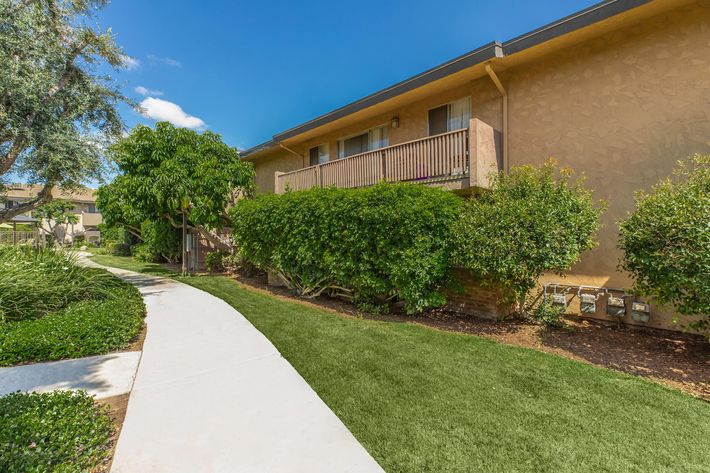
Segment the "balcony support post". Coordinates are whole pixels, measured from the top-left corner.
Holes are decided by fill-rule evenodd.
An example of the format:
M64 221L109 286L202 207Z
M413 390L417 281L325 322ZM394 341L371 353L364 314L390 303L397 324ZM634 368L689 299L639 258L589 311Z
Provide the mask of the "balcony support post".
M276 171L274 174L274 193L277 194L282 194L284 190L281 187L281 183L279 177L284 174L286 174L284 172Z
M491 174L498 172L497 147L495 136L495 130L489 125L476 118L470 120L469 125L469 135L468 139L469 155L469 187L489 188Z

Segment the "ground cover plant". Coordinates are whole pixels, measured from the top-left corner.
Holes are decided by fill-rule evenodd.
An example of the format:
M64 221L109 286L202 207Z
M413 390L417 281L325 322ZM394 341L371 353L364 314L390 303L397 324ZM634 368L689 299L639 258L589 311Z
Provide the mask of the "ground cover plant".
M0 367L17 363L72 358L101 354L127 347L141 330L145 309L140 293L131 285L100 269L79 267L69 254L48 249L38 250L25 247L2 247L0 251L0 315Z
M91 471L104 471L110 453L110 439L113 429L112 421L105 408L97 406L92 398L83 392L56 391L47 393L13 393L0 398L0 471L7 473L45 473L49 472L80 473Z
M459 212L461 199L444 190L411 184L383 184L362 189L315 188L307 191L289 192L283 195L267 195L238 202L231 212L236 244L246 262L280 274L295 292L304 297L316 297L326 291L351 298L359 305L372 310L383 306L386 301L403 300L407 312L412 313L443 305L445 300L441 290L450 271L450 229Z
M657 184L650 193L638 192L635 210L620 225L620 246L623 251L622 267L633 275L635 292L652 297L659 303L674 305L680 314L691 316L704 316L692 325L700 329L710 329L710 156L697 156L679 164L674 176Z

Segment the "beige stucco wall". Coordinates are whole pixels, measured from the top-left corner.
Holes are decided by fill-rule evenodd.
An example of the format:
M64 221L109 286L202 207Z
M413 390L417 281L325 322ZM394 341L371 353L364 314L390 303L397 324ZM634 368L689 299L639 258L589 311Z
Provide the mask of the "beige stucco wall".
M633 193L639 189L649 189L654 183L670 174L676 161L695 153L710 153L710 3L703 2L561 52L544 60L501 74L508 90L510 111L509 127L510 165L540 164L550 156L586 176L588 186L594 189L596 197L608 202L608 209L603 216L598 248L584 255L582 261L573 268L571 280L578 283L626 287L630 285L629 276L616 270L620 254L617 248L617 222L625 217L634 204ZM656 309L650 325L667 327L671 317L669 312Z
M633 193L639 189L649 189L653 183L670 174L675 162L694 153L710 153L710 2L703 0L659 17L644 20L636 25L548 55L506 70L502 66L499 74L509 94L509 162L511 166L526 164L539 165L551 156L585 176L596 197L608 202L608 211L603 215L598 248L586 254L565 281L571 283L627 288L631 284L628 275L618 271L617 222L633 208ZM427 136L427 110L470 94L473 115L498 129L502 130L502 105L500 96L488 77L479 79L322 136L290 146L304 156L309 147L329 142L331 159L336 159L336 139L391 121L392 116L400 116L400 129L390 129L390 143L394 144ZM259 190L272 193L274 171L290 171L307 165L307 161L281 151L255 161ZM670 313L655 308L651 326L669 328ZM548 277L546 281L560 281L560 277Z

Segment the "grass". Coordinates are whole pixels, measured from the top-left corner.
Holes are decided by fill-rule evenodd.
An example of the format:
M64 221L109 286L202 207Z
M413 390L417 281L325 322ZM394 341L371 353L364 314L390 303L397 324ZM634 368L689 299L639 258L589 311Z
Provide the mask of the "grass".
M165 267L166 266L156 263L149 263L141 262L131 257L116 256L101 254L95 254L90 258L97 263L103 265L143 273L161 276L165 276L169 277L178 275L178 273Z
M0 471L7 473L39 473L52 472L75 473L104 470L107 465L110 449L110 439L113 429L112 421L105 408L100 407L95 404L92 397L83 392L55 391L48 393L14 393L0 398Z
M78 267L71 256L50 250L36 251L19 248L0 248L0 261L3 271L0 275L0 366L29 362L47 361L97 355L126 348L141 331L145 308L141 295L136 288L101 269Z
M238 310L269 338L387 472L507 472L526 471L575 472L581 471L634 472L666 471L707 472L710 461L710 404L642 379L533 350L504 345L479 337L440 331L414 324L351 318L256 292L222 276L176 278L220 297ZM136 264L125 259L113 260L114 264L136 268Z

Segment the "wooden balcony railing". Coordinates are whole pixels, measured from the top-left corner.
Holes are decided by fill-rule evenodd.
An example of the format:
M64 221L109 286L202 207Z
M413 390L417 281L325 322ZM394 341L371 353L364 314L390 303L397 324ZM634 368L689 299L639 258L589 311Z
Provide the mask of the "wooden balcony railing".
M344 188L364 187L373 185L381 181L394 182L423 182L465 178L471 172L471 140L479 141L480 131L483 125L489 129L492 137L492 129L475 118L471 123L471 127L387 147L371 151L286 173L276 173L275 184L275 192L279 194L288 190L295 191L308 189L314 187L327 187L332 186Z

